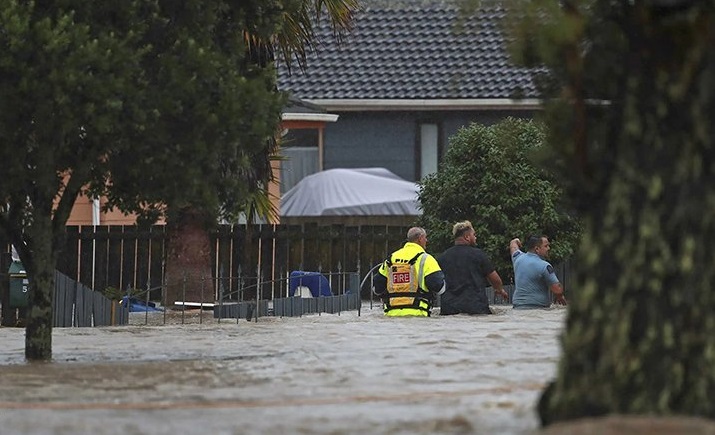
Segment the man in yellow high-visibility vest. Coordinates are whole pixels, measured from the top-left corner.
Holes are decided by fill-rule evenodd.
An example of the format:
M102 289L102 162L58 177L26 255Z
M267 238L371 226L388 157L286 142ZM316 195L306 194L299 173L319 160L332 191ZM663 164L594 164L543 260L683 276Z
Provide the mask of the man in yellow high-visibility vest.
M425 252L427 241L427 233L423 228L413 227L408 230L406 243L402 248L392 253L390 257L381 266L378 273L373 277L373 290L376 295L382 298L386 316L429 316L434 298L445 291L444 275L436 259L431 255Z

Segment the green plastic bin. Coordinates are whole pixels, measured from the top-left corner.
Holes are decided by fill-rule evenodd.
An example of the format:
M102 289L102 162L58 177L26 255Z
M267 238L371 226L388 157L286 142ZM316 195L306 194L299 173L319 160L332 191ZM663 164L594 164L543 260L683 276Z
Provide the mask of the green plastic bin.
M27 278L27 274L21 262L17 261L13 261L10 266L9 271L9 305L11 309L18 308L26 308L28 305L28 298L29 282Z

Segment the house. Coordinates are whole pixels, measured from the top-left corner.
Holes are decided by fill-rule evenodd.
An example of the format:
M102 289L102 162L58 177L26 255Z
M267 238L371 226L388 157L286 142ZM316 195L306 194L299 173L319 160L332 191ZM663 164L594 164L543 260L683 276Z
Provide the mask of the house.
M323 144L312 150L308 143L296 141L294 151L291 143L284 144L284 154L300 161L293 169L303 168L303 174L292 174L291 184L321 168L384 167L406 180L417 181L435 171L452 135L471 122L494 123L507 116L531 117L538 108L536 88L528 71L510 64L500 27L505 11L495 6L479 10L478 14L460 23L460 11L455 0L362 0L363 10L355 15L353 31L338 46L325 24L317 31L322 42L314 52L308 54L306 71L294 70L290 75L284 66L279 65L279 88L292 94L295 98L315 104L340 117L340 122L326 125ZM293 185L285 183L284 191Z
M279 62L278 81L280 90L291 92L292 98L282 117L281 154L286 158L277 164L276 177L281 183L270 186L270 192L277 198L306 176L325 169L383 167L408 181L417 181L435 171L448 146L448 139L462 127L474 122L493 123L508 116L532 117L539 108L536 89L528 70L511 66L499 25L506 12L496 5L479 10L475 17L462 20L457 0L362 0L363 9L355 15L353 31L338 46L327 27L318 28L319 45L316 51L308 54L306 71L293 69L291 74ZM92 199L84 197L78 200L68 225L110 224L134 224L134 217L102 213Z

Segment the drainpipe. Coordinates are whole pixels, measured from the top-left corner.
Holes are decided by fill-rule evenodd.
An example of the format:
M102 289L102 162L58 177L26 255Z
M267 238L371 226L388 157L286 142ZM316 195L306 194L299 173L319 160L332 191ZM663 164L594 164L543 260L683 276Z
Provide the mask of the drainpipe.
M93 229L96 233L96 226L100 225L100 202L99 198L92 198L92 221ZM96 238L93 239L92 246L92 290L95 286L95 279L96 257Z
M100 199L96 198L92 200L92 225L95 226L100 225Z

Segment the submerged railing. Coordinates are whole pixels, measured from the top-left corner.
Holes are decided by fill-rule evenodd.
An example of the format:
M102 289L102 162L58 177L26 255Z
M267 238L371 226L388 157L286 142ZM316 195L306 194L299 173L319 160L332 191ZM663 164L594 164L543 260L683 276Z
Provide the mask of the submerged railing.
M256 277L242 276L200 279L199 302L186 301L188 279L184 279L177 296L177 301L170 307L165 307L166 295L166 288L156 287L140 290L128 288L124 300L139 301L144 308L142 315L133 314L134 324L189 323L203 323L205 316L220 323L224 319L247 320L257 320L262 317L272 316L279 317L298 317L310 314L340 314L346 311L356 311L359 317L361 308L360 284L358 272L313 272L293 271L304 275L293 276L289 275L280 279L263 281ZM152 302L149 297L157 291L161 291L161 302ZM205 294L205 289L217 289L215 299ZM237 288L230 291L232 285ZM205 302L212 298L214 302Z

